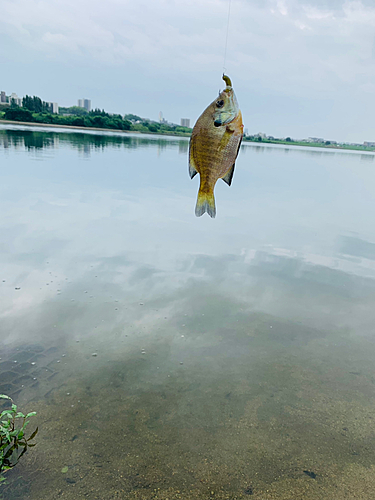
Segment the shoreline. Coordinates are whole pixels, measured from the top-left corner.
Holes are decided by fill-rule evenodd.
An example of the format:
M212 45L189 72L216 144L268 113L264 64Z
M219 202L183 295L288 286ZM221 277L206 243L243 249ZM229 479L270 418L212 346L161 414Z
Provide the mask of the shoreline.
M0 124L19 125L31 127L44 127L74 130L85 133L86 132L95 131L116 133L123 134L129 134L150 135L164 137L164 136L177 137L189 138L191 136L178 133L166 133L162 134L149 131L148 133L144 132L129 130L111 129L105 128L91 127L87 127L68 125L52 124L31 122L27 122L6 120L0 119Z
M327 150L351 151L364 152L372 154L375 154L375 149L366 149L359 146L347 146L325 145L317 143L292 142L280 141L264 141L250 140L244 139L243 143L250 143L260 145L266 145L294 147L305 147L322 149Z
M178 133L166 133L162 134L157 132L144 132L128 130L113 129L93 127L86 127L69 125L49 124L45 123L27 122L6 120L0 119L0 124L18 125L30 127L42 127L64 129L81 132L84 133L92 131L97 132L106 132L120 134L130 134L147 135L163 137L186 138L190 138L190 135ZM375 153L375 149L363 149L359 147L349 146L347 147L331 145L323 145L311 143L300 143L281 141L261 141L244 139L242 144L254 144L260 146L270 145L275 146L300 147L317 148L327 150L352 151L368 153L374 155Z

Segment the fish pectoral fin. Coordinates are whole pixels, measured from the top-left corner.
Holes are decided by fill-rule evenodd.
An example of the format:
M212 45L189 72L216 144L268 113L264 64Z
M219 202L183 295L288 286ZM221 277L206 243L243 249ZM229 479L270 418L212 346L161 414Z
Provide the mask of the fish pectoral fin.
M191 179L193 179L193 178L198 172L195 167L194 162L192 158L190 158L189 163L189 174Z
M193 179L194 176L198 173L194 166L193 166L191 162L189 164L189 174L191 179Z
M233 164L233 165L224 177L222 177L222 180L228 184L230 187L232 180L234 174L235 164Z
M193 130L189 145L189 174L191 179L193 179L193 178L198 172L195 166L194 155L194 130Z

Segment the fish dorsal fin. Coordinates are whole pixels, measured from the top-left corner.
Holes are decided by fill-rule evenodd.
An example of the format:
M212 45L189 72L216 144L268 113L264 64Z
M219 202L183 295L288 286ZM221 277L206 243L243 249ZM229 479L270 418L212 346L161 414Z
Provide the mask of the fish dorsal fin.
M222 176L222 180L228 184L230 186L231 184L234 172L235 164L233 164L233 166L231 168L223 178Z

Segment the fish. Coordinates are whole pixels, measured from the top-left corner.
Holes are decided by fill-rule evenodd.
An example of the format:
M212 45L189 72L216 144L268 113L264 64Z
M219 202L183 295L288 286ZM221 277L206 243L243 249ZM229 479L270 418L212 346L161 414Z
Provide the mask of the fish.
M217 180L221 178L230 186L233 178L236 159L238 155L243 135L243 127L242 116L232 85L231 79L224 74L222 78L225 82L227 87L219 95L203 112L194 125L189 145L189 173L191 180L198 172L200 176L200 184L195 211L195 215L199 217L207 212L210 217L214 218L216 214L214 191Z

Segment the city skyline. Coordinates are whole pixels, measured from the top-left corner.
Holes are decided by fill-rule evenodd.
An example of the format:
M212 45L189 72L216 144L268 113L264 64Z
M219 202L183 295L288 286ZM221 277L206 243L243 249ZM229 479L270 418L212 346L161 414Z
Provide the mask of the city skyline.
M24 96L22 98L18 96L15 92L13 92L9 95L6 94L6 91L1 90L0 93L0 104L7 105L7 104L11 105L13 103L20 107L24 106L23 105L22 103ZM52 113L59 113L59 106L57 102L42 101L47 105L49 106L51 114Z
M364 140L360 142L328 139L321 137L315 137L309 136L306 138L293 138L289 135L278 137L261 132L255 133L249 133L248 128L244 128L244 136L253 137L262 140L276 140L320 144L324 143L334 145L346 145L375 147L375 141L368 141ZM7 96L5 91L0 91L0 104L10 104L13 100L15 104L22 107L22 99L14 92ZM91 99L83 98L77 100L77 105L89 112L91 111ZM169 122L163 117L163 112L159 111L158 116L158 120L152 120L148 118L142 117L142 120L154 122L167 123L177 125L177 123ZM50 113L59 113L59 107L58 103L44 101L50 108ZM181 126L190 128L190 118L180 118L180 124ZM75 107L73 106L59 106L61 107ZM128 113L123 113L124 117ZM122 114L120 113L111 113L114 114Z

